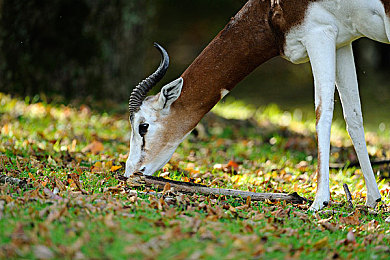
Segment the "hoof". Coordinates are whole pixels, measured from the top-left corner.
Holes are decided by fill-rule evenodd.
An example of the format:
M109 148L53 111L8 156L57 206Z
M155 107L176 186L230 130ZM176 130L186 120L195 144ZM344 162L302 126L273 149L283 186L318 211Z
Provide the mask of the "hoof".
M368 207L375 209L375 208L377 204L377 203L381 201L381 197L377 198L375 198L371 196L367 196L365 205Z
M324 207L326 207L329 203L329 201L323 201L321 202L317 200L315 200L311 206L310 205L309 211L315 212L320 210Z

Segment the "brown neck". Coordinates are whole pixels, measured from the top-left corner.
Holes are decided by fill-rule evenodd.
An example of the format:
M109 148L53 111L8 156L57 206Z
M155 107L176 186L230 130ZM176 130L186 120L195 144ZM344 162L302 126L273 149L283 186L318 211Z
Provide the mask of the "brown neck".
M270 7L270 1L249 0L246 4L226 26L211 42L194 61L181 76L184 80L182 92L179 98L173 105L176 116L183 117L183 121L187 121L188 127L194 127L200 120L221 98L221 92L224 88L229 91L233 89L237 83L253 71L256 67L279 54L279 49L277 45L275 37L268 22L268 18Z
M386 15L387 14L390 18L390 0L381 0L385 8Z

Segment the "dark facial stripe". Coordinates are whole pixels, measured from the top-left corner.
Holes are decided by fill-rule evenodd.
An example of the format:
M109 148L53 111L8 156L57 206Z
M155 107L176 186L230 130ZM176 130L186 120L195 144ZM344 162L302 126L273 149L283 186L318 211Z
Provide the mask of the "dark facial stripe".
M144 151L145 149L145 138L143 135L142 139L142 143L141 150Z

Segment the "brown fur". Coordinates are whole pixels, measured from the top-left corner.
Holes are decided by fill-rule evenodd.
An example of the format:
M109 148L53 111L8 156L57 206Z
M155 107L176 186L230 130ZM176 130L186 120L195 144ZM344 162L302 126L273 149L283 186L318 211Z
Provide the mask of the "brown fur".
M282 53L284 42L284 36L290 29L303 21L307 5L315 0L286 0L271 8L271 0L249 0L237 14L201 53L182 75L184 82L182 92L178 100L171 106L171 113L166 121L169 126L173 126L172 133L177 130L182 134L192 129L209 110L221 99L221 89L232 90L235 86L239 82L257 67L268 60Z
M390 0L381 0L382 4L383 3L385 10L386 14L390 17Z
M311 2L315 2L320 0L282 0L279 5L274 6L270 11L270 24L274 31L277 38L277 42L280 51L282 55L285 43L285 35L294 27L302 23L303 21L308 7Z
M322 113L321 109L322 109L321 105L322 105L321 101L320 101L315 111L316 117L316 125L318 125L321 115L321 111Z
M279 54L274 35L268 21L268 16L270 8L270 1L250 0L245 5L226 26L201 53L182 75L184 82L182 92L179 98L172 106L172 113L168 125L180 123L187 131L193 128L199 121L221 98L221 90L226 89L230 91L240 81L262 63Z
M172 104L170 116L165 120L167 126L172 128L172 134L180 136L194 128L203 116L221 99L221 89L232 90L235 86L239 82L257 67L268 60L282 53L284 42L284 36L290 29L303 21L307 5L315 0L286 0L271 8L271 0L249 0L244 6L202 52L187 69L182 75L184 82L182 92L178 100Z
M320 172L321 166L321 153L320 149L318 149L317 160L317 190L318 192L318 187L320 187L321 177L321 170ZM316 126L317 126L321 117L322 111L322 104L321 100L320 100L318 105L315 111L316 117ZM316 135L316 142L318 145L318 135Z

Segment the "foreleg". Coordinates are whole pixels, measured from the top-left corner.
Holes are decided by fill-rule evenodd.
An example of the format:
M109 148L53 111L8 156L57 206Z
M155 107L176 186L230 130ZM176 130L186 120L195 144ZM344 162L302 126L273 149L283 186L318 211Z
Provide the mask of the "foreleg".
M337 33L333 27L329 26L325 27L321 27L312 31L306 38L304 43L306 47L314 76L315 92L316 129L318 144L318 158L317 181L317 188L315 200L311 206L310 210L318 210L327 205L330 199L329 182L329 162L331 125L333 116L335 83L335 67L336 45L335 41Z

